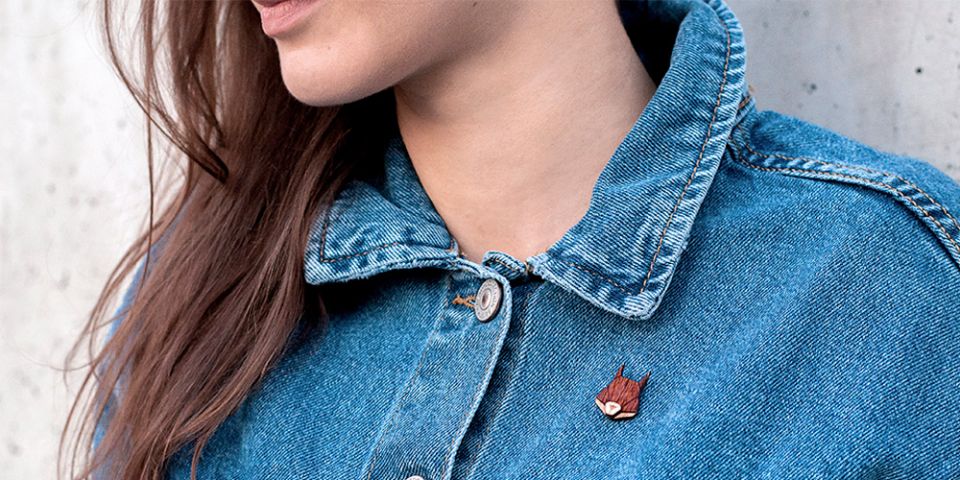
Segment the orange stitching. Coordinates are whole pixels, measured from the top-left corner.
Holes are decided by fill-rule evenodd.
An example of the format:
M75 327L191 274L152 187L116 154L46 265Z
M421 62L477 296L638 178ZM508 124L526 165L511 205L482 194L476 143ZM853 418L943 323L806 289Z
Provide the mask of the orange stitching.
M852 175L834 172L823 172L815 170L803 169L788 167L765 167L749 163L742 159L742 151L733 157L737 162L752 168L765 171L781 171L803 173L809 173L826 176L832 176L851 179L866 182L880 187L902 197L918 209L937 226L960 254L960 246L957 242L937 219L930 214L930 212L918 204L911 198L898 189L888 184ZM844 165L827 162L802 157L797 160L808 160L830 166L843 167ZM747 149L756 155L767 158L774 156L757 152ZM738 148L741 146L734 141Z
M789 161L791 160L808 161L828 166L843 167L896 178L911 186L919 192L928 200L942 210L945 215L951 220L958 230L960 230L960 224L949 212L945 207L939 203L917 185L908 179L892 172L878 170L858 165L833 163L805 157L793 157L777 154L766 154L757 152L752 149L744 134L745 141L744 146L748 151L755 155L766 157L771 157ZM741 124L736 127L742 132Z
M715 124L719 107L724 89L727 82L727 74L731 52L731 36L726 23L724 23L727 39L727 49L722 81L714 108L711 121L708 127L707 132L698 157L690 176L687 181L670 214L661 233L656 250L652 258L646 275L637 296L644 292L661 249L666 233L679 206L683 199L688 188L692 182L698 169L707 145L711 137L713 125Z
M459 293L455 297L452 301L451 299L451 304L458 305L463 305L471 308L475 308L473 302L475 299L475 295L470 295L466 297L461 297Z
M625 293L629 295L633 294L630 290L609 277L597 271L590 269L589 268L573 262L561 259L557 259L588 274L593 275L599 277Z
M752 97L749 93L741 100L742 101L738 104L737 111L742 110L742 109L749 101Z

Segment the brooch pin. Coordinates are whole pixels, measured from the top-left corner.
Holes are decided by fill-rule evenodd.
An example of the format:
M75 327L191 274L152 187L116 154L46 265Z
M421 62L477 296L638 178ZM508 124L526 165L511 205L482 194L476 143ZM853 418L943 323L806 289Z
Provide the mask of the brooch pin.
M599 392L595 399L596 404L607 417L615 420L631 418L635 416L638 410L640 394L647 382L650 375L649 370L639 382L622 376L625 364L622 364L611 382Z

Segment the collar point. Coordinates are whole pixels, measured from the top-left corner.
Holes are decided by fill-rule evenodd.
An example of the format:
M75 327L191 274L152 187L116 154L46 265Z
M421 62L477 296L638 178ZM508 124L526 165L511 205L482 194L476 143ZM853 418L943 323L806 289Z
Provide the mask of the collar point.
M392 270L431 267L451 269L457 256L451 249L436 245L413 245L396 242L389 244L375 246L363 252L335 257L323 257L317 248L309 248L304 265L304 280L310 285L320 285L326 283L344 282L367 278Z
M533 273L580 297L600 309L629 320L642 321L650 319L657 309L663 288L658 285L651 284L644 288L639 285L631 286L612 278L607 274L583 264L552 256L549 252L529 258L528 262L531 266Z

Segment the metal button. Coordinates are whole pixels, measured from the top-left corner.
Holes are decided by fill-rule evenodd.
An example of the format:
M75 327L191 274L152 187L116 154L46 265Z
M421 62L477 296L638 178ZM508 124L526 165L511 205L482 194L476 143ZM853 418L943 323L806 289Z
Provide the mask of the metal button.
M496 314L500 305L502 296L502 291L499 282L493 279L486 279L481 285L476 295L474 303L474 309L477 319L482 322L488 321Z
M406 480L425 480L424 477L423 477L419 475L413 475L408 477L407 476Z

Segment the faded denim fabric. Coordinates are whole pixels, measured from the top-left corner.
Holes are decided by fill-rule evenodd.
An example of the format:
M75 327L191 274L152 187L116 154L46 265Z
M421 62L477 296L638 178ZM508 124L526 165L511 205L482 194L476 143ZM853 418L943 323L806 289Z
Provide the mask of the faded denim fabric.
M316 221L305 256L305 277L325 298L328 318L321 329L300 326L281 362L218 431L204 451L198 470L201 479L403 479L417 474L425 479L845 478L960 478L960 186L927 163L878 151L801 120L758 108L745 85L745 49L740 24L721 0L624 2L621 16L638 52L658 85L657 92L602 171L586 215L547 251L523 260L492 250L478 263L465 260L418 180L396 129L384 154L383 172L354 178ZM622 363L629 379L651 372L635 418L611 421L593 403ZM494 318L482 323L461 300L475 294L485 278L502 285L502 302ZM189 479L191 445L171 461L169 478Z

